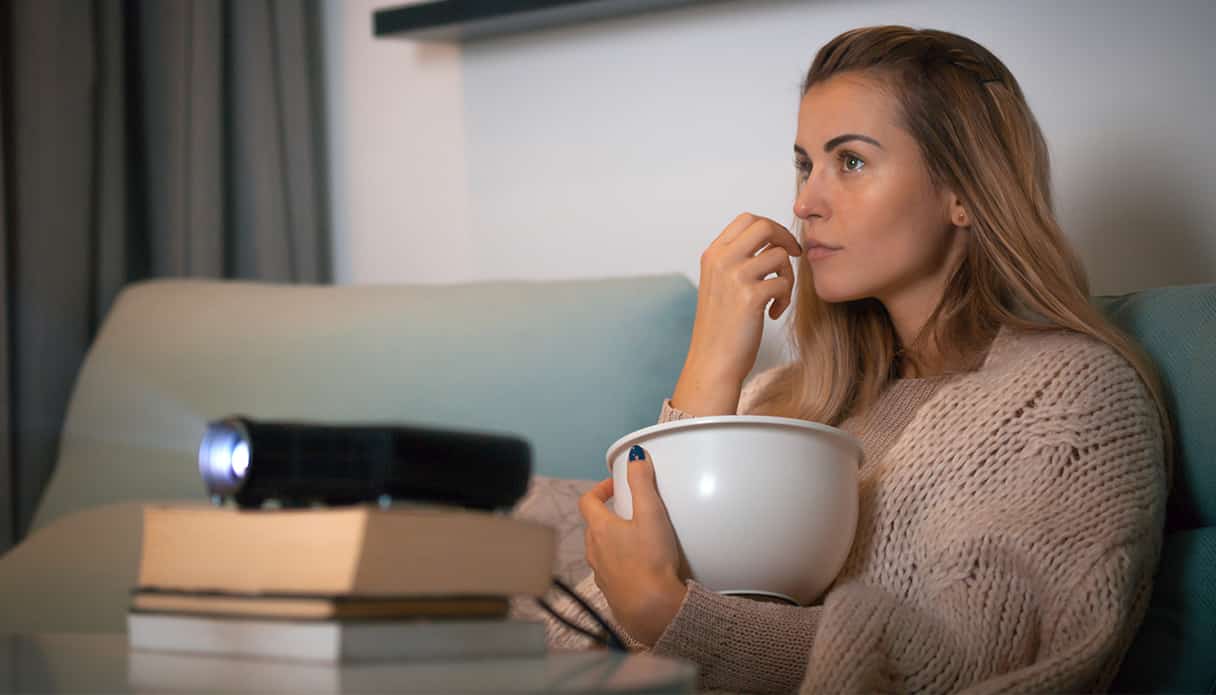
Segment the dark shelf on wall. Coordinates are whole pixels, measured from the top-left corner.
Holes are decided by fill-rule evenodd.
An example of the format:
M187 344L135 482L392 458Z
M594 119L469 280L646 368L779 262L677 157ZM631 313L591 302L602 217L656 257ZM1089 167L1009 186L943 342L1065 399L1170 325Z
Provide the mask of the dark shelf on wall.
M437 0L418 4L378 9L373 14L373 34L377 37L399 38L427 41L459 42L568 24L720 0Z

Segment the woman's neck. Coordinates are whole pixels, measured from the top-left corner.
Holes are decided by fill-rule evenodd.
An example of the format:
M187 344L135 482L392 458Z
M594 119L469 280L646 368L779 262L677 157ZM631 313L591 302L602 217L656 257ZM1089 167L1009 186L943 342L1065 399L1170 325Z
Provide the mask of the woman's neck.
M919 365L913 360L908 358L902 353L898 359L898 374L900 379L921 379L934 377L943 375L946 371L939 358L931 366L927 365Z
M922 379L933 378L977 368L983 363L1000 329L999 325L986 335L981 336L970 351L949 357L944 356L943 352L936 343L937 331L930 331L925 337L924 344L914 357L902 351L902 344L897 353L897 372L900 379Z
M905 282L875 296L883 305L891 321L900 346L908 348L915 353L915 360L900 359L899 372L902 378L925 378L942 374L959 365L949 365L936 341L936 333L929 324L934 320L934 315L944 296L950 277L963 261L969 236L956 230L932 271L914 280Z

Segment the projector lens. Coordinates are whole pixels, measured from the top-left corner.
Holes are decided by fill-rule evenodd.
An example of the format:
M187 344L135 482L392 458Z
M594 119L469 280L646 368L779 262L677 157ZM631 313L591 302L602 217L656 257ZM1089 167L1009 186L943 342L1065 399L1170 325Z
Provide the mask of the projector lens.
M239 420L228 419L209 424L201 442L199 452L199 470L205 484L211 494L230 495L241 489L248 471L250 460L250 448L248 434Z
M240 441L233 447L231 455L231 471L234 477L239 479L243 479L249 463L249 448L246 442Z

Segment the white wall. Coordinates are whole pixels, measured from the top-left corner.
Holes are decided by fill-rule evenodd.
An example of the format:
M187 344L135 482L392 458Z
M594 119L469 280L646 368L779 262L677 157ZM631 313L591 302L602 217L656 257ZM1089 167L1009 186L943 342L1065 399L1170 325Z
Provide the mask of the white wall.
M793 189L791 155L800 80L819 46L847 27L898 22L961 32L992 49L1017 76L1052 148L1058 214L1089 268L1095 293L1125 292L1151 286L1216 281L1216 137L1211 128L1216 107L1216 3L1079 0L1019 3L735 0L449 46L371 38L371 10L397 1L329 0L327 21L337 280L344 283L449 282L505 278L544 279L683 272L696 283L700 251L738 212L751 211L790 225ZM769 330L758 369L777 359L777 331Z
M448 282L473 281L481 276L464 260L476 254L469 231L469 196L465 169L461 46L372 38L372 13L377 6L415 4L421 0L325 0L324 28L331 176L335 279L340 283Z

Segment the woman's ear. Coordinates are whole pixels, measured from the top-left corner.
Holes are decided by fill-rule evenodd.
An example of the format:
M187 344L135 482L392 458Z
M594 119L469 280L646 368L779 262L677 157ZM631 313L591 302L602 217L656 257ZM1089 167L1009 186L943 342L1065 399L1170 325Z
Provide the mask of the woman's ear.
M950 223L957 227L968 227L971 223L971 219L962 201L957 195L950 193L949 197L948 212Z

